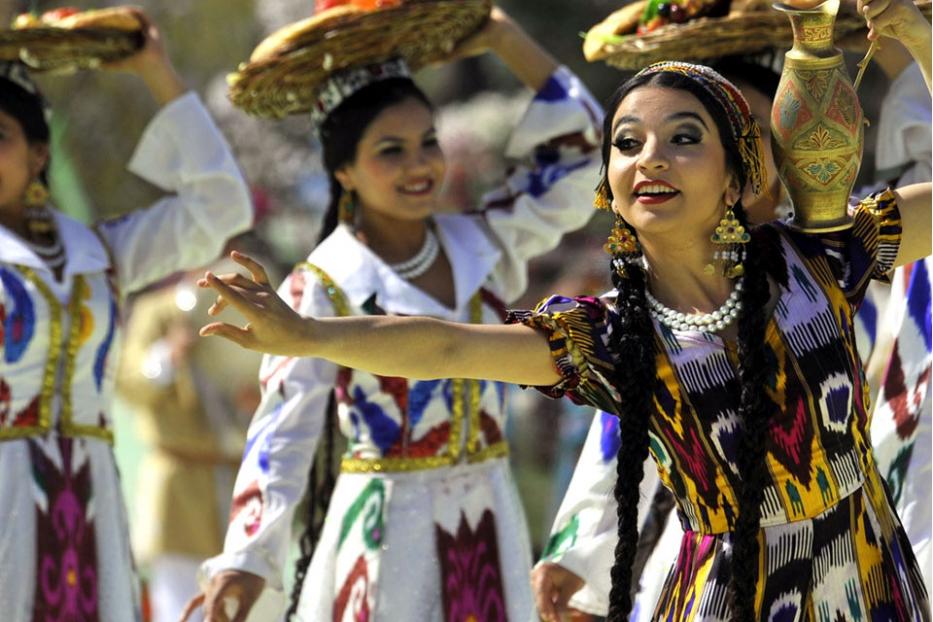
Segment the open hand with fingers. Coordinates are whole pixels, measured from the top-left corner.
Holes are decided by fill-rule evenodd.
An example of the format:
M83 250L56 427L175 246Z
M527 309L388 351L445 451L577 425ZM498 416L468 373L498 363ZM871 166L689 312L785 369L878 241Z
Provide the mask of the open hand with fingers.
M584 581L576 574L557 564L549 562L545 562L537 565L532 572L531 577L533 593L540 617L546 622L587 622L593 619L590 615L568 607L568 602L572 595L583 587Z
M178 622L186 622L198 608L203 608L204 622L245 622L251 609L258 599L265 585L263 578L248 572L233 569L220 572L212 580L206 592L196 596L189 601Z
M200 336L220 336L248 349L285 356L308 356L307 343L313 341L309 334L315 320L300 316L280 298L269 282L266 272L262 265L244 254L233 252L231 257L250 272L251 278L235 273L216 275L209 272L197 282L200 287L211 287L217 291L218 298L208 311L209 315L217 317L228 305L240 312L248 322L242 327L222 322L213 322L201 328Z

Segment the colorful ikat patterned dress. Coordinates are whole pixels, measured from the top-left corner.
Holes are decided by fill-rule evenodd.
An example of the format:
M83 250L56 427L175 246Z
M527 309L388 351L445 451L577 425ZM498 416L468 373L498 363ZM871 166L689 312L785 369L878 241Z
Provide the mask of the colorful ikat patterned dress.
M778 408L766 441L770 476L761 510L762 538L758 602L761 620L929 620L928 598L910 546L897 519L873 457L868 434L869 396L853 337L852 320L870 278L885 278L896 255L901 222L891 193L864 200L857 210L852 230L820 237L801 234L779 224L764 225L754 233L768 250L769 276L781 293L766 330L766 346L774 365L767 394ZM670 330L656 322L658 376L654 391L655 414L650 423L650 449L662 481L674 494L684 531L679 554L662 589L653 620L724 621L730 617L725 604L730 572L730 533L736 517L736 449L739 434L737 361L734 343L696 332ZM517 312L510 316L547 333L562 382L542 390L614 413L619 395L611 381L616 360L607 345L615 310L599 299L552 297L532 312Z
M109 415L121 328L120 306L123 294L143 288L177 270L198 267L217 257L227 238L249 227L252 212L248 190L222 136L195 95L189 93L165 106L148 125L128 169L173 195L119 219L99 224L94 231L58 212L53 215L67 255L62 280L58 282L44 262L15 234L0 225L0 497L0 617L5 622L128 622L142 620L123 501L112 449L113 433Z
M250 427L246 449L236 485L224 552L203 565L205 578L234 567L264 577L267 589L251 613L250 621L279 620L284 605L283 579L294 511L307 486L308 471L324 425L330 393L337 399L339 429L349 442L322 535L304 583L298 615L302 621L527 622L534 610L529 581L531 552L525 519L507 461L505 389L502 384L454 379L417 381L371 375L316 359L296 359L266 356L260 374L264 397ZM559 69L537 94L510 139L506 154L517 162L500 188L486 196L481 209L472 214L435 216L435 231L453 270L456 308L447 308L397 275L344 225L339 226L284 283L279 293L305 316L378 314L425 315L461 322L501 323L506 307L527 288L527 260L555 247L563 233L581 227L592 213L590 197L598 172L601 110L577 79L565 69Z

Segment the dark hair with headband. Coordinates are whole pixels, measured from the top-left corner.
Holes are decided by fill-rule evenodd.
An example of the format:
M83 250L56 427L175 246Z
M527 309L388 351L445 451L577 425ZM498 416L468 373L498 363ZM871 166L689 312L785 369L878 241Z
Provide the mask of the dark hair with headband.
M618 315L610 337L610 345L625 364L616 366L616 381L621 397L619 420L621 443L617 456L617 477L614 493L618 506L618 540L613 568L608 621L625 621L632 607L632 567L638 539L637 510L644 461L648 458L649 419L656 415L652 393L644 388L658 386L654 331L645 294L647 282L645 271L637 264L627 264L624 276L612 269ZM763 346L765 335L765 307L770 295L762 258L754 236L748 244L738 337L740 395L739 412L745 425L738 456L739 482L739 512L734 526L731 586L735 619L743 621L757 619L754 613L759 550L757 537L765 474L764 436L772 406L764 399L768 364ZM704 76L685 64L664 64L641 72L621 86L607 106L602 151L604 169L601 184L612 197L606 174L612 147L612 121L621 102L636 88L651 86L685 91L697 98L715 122L725 152L726 164L743 188L746 183L759 187L765 181L758 138L744 100L732 101L738 92L726 92L715 81L724 79L714 73ZM747 218L740 202L733 207L736 217L748 228Z
M327 237L338 224L338 206L343 190L335 175L340 168L355 161L358 144L367 128L381 112L410 98L417 100L433 111L434 106L420 88L410 78L390 78L367 85L346 99L332 112L320 126L319 135L323 150L323 160L330 184L330 199L319 241Z
M28 143L49 145L50 139L50 131L46 116L46 105L44 100L37 90L33 93L28 91L15 81L0 75L0 110L15 119L21 127ZM47 183L47 170L49 165L47 161L45 168L40 172L39 177L43 183Z

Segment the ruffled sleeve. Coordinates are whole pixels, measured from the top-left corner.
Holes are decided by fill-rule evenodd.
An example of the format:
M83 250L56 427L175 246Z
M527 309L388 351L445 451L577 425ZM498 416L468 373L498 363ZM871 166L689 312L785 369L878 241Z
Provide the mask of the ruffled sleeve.
M894 193L889 189L868 196L852 208L853 225L849 230L820 235L823 248L830 261L830 266L851 305L858 306L864 298L868 284L871 279L890 282L889 272L894 268L901 238L901 219Z
M591 297L570 298L559 296L553 296L541 302L533 311L510 311L506 323L522 323L547 335L552 356L561 380L553 386L535 387L550 397L557 398L566 396L576 403L590 405L614 414L618 410L619 395L612 383L617 363L608 346L613 323L612 318L613 310L602 300Z
M493 275L506 302L516 300L527 288L527 264L529 260L555 248L564 234L584 226L593 213L592 202L593 192L599 178L602 109L574 74L562 67L555 71L534 97L520 122L512 132L505 155L513 163L501 184L484 196L481 207L473 215L486 225L502 255Z
M227 239L248 229L253 215L250 193L225 140L196 94L188 93L163 107L147 126L128 167L131 172L169 193L146 208L133 210L118 218L98 223L97 230L109 249L116 266L116 278L123 293L135 291L176 271L189 269L206 264L221 253Z

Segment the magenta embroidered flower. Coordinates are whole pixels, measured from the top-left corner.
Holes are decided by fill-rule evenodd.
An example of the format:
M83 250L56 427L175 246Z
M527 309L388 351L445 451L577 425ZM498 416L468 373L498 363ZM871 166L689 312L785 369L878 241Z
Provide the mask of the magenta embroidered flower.
M487 509L483 514L475 530L471 529L463 513L455 536L436 525L436 540L441 568L442 587L446 622L507 622L506 606L500 568L494 513Z

